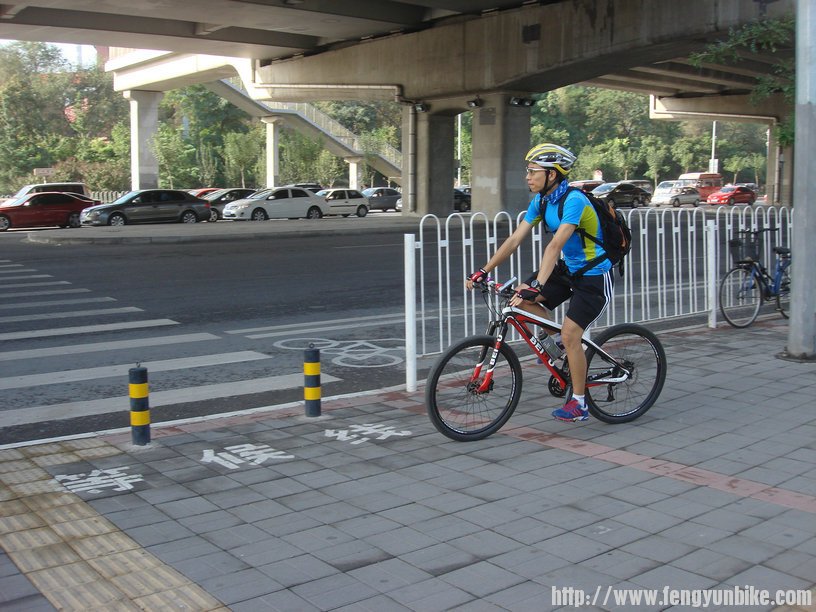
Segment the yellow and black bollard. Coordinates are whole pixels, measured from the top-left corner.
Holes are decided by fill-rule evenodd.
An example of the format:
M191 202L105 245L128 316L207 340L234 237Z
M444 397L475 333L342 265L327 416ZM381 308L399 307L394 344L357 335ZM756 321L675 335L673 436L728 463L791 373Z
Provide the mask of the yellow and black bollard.
M132 433L132 441L134 445L146 445L150 443L150 422L148 382L147 369L138 365L129 371L130 416Z
M321 416L321 396L320 373L320 351L310 344L308 349L304 350L304 387L305 415L308 417L317 417Z

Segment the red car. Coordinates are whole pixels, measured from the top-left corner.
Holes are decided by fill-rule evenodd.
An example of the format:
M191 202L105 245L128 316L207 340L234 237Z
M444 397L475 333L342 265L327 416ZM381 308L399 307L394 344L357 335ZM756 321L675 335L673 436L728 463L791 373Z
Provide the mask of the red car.
M0 204L0 232L12 228L54 226L77 228L81 226L80 219L80 213L84 208L100 204L99 200L94 200L78 194L57 192L44 192L40 193L30 193L17 199L9 200Z
M709 195L706 202L713 205L722 204L733 205L739 203L752 205L756 199L756 193L747 187L739 186L726 186Z

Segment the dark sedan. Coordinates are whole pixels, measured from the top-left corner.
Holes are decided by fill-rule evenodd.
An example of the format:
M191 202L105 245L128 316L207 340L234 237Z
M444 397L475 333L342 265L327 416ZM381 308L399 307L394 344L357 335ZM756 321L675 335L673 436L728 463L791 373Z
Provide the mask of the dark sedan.
M181 190L157 189L130 191L111 203L94 206L84 209L81 214L81 224L86 225L103 225L122 226L127 224L172 222L193 223L210 220L210 203Z
M651 199L651 194L645 190L630 183L624 182L616 183L605 183L593 189L591 193L598 198L608 202L617 208L624 207L635 207L648 205Z
M454 188L453 197L453 209L460 212L466 212L471 210L471 194L465 192L459 189Z
M385 187L372 187L362 191L363 195L369 199L369 206L370 210L379 210L383 211L392 210L396 211L397 207L396 203L401 197L401 193L393 188Z

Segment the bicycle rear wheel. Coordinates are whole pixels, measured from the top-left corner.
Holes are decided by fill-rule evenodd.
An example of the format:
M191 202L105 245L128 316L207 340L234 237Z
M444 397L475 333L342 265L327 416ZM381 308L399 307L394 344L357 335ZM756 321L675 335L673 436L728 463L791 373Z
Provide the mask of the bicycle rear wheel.
M666 378L667 364L665 350L657 337L649 330L636 324L622 324L611 327L600 334L594 342L624 366L630 374L623 382L593 385L591 380L621 377L625 372L591 347L587 349L586 354L588 368L587 375L586 403L591 414L599 420L613 424L631 421L643 415L654 403L660 395Z
M790 302L791 282L790 275L791 269L789 265L783 272L782 275L779 292L776 297L776 306L783 318L788 319L790 310Z
M751 267L738 267L730 270L722 280L719 289L719 300L720 310L727 322L731 325L738 328L744 328L752 324L757 317L762 303L762 289Z
M496 342L494 337L486 335L466 338L450 346L439 358L430 371L426 386L426 406L430 419L438 431L449 438L459 441L473 441L482 439L494 433L506 423L517 406L521 394L522 382L522 369L516 353L506 344L502 343L492 376L489 389L485 392L478 391L488 368L486 362L476 376L479 364L490 359Z

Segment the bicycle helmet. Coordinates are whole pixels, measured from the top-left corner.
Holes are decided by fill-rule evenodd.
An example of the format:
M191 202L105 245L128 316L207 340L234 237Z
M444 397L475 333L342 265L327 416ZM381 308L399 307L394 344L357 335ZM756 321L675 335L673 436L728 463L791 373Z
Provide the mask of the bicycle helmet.
M564 177L568 175L576 160L576 156L568 150L555 144L547 143L537 145L530 149L525 158L526 162L536 164L544 168L554 169L560 173Z

